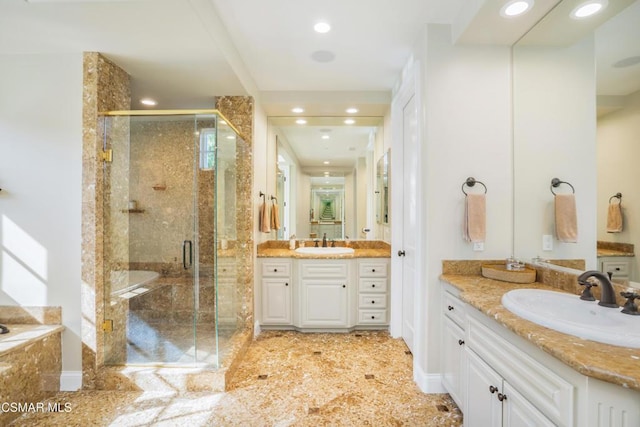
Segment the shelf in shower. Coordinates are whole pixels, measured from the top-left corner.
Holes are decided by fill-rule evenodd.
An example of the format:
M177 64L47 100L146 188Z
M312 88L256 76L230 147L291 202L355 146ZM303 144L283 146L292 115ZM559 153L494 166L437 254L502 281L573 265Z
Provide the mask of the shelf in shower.
M126 209L121 211L124 213L143 213L146 211L143 209Z

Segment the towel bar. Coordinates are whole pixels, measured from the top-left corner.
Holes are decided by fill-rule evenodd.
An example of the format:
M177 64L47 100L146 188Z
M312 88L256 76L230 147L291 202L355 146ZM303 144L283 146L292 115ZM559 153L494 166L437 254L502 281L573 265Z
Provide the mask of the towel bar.
M463 183L461 188L463 193L466 195L469 194L464 190L465 185L469 187L474 187L476 183L480 184L484 187L484 191L485 195L487 192L487 188L485 184L480 181L478 181L474 178L472 177L468 177L464 183Z
M572 191L575 195L575 190L573 186L569 183L561 180L557 178L553 178L551 181L551 184L550 189L553 195L555 196L556 194L553 190L553 188L555 188L559 186L561 184L566 184L570 186L572 190Z
M609 202L610 204L612 199L616 198L618 199L620 204L621 204L621 202L622 194L619 192L614 195L610 197Z

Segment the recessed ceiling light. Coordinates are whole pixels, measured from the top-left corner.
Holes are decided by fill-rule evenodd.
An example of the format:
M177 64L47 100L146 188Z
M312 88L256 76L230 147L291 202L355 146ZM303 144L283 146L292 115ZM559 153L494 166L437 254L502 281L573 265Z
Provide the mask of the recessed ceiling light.
M521 15L531 9L534 3L534 0L513 0L506 3L501 9L500 14L504 17L513 17Z
M351 119L346 119L345 121L344 119L344 124L350 125L355 123L355 120Z
M346 110L346 113L353 114L357 113L359 110L356 108L351 107Z
M324 161L323 164L328 165L330 164L330 161Z
M575 8L574 8L570 15L574 19L581 19L589 17L600 12L605 9L608 4L608 0L592 0L582 3Z
M144 98L140 100L140 103L147 106L153 106L157 105L157 102L154 100L150 98Z
M304 111L304 109L300 107L295 107L290 110L294 113L303 113Z
M335 55L333 52L322 50L318 51L313 52L311 56L313 60L317 61L315 62L325 63L333 61L335 59Z
M325 22L319 22L314 25L314 30L319 33L326 33L330 31L331 29L331 25Z
M326 139L324 140L330 139L330 136L325 134L326 135L322 135L321 138L322 139Z
M296 119L296 123L302 125L302 124L306 124L307 122L306 120L302 119L298 119L297 121Z

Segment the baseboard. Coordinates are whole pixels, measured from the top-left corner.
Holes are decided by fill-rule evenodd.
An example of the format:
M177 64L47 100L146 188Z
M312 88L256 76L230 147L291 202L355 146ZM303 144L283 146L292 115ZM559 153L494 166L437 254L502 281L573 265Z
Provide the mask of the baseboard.
M82 371L62 371L60 378L60 391L76 391L82 388Z
M442 374L428 374L423 371L417 366L414 365L414 380L422 392L427 394L448 393L442 384Z
M254 324L254 338L258 336L260 334L261 330L260 323L256 321Z

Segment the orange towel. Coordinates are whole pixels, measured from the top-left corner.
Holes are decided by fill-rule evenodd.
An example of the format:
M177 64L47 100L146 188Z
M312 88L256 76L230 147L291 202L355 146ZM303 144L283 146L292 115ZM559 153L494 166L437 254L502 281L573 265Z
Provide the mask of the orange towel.
M619 233L623 231L623 218L622 214L621 203L611 203L608 207L608 211L606 227L606 231L609 233Z
M555 194L555 221L556 235L559 241L567 243L576 243L578 237L577 218L575 196L574 194Z
M486 198L485 194L468 194L465 198L464 239L469 242L484 242L486 233Z
M266 202L264 202L260 205L259 216L259 228L260 232L268 233L271 231L270 228L269 213Z
M271 220L270 224L272 230L279 230L280 228L279 208L275 201L272 205L271 210Z

